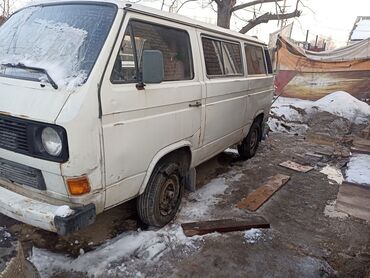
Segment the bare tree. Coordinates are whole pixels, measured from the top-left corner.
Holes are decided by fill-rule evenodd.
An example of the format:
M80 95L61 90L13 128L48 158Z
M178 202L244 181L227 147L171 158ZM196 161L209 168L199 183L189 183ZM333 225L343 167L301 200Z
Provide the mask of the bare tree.
M0 17L6 18L10 16L11 9L12 5L12 1L10 0L0 0Z
M285 20L291 18L298 17L301 15L301 11L298 10L298 6L301 0L297 0L295 10L291 12L287 12L279 6L279 2L284 0L256 0L250 1L236 5L236 0L213 0L217 5L217 25L226 28L230 28L230 21L233 14L237 11L243 10L249 7L254 7L257 5L262 5L266 3L275 3L276 7L276 13L272 13L268 12L249 20L247 24L238 32L245 33L261 23L266 23L272 20Z
M229 29L230 27L230 22L233 15L240 19L236 14L236 12L244 10L248 8L254 8L259 5L260 7L264 4L271 3L275 3L275 13L268 12L258 16L254 16L251 20L243 20L247 23L241 28L240 33L246 33L257 25L271 21L283 21L292 18L298 17L302 14L299 9L299 5L301 2L304 7L302 0L296 0L295 10L287 12L285 8L286 0L241 0L243 3L237 3L237 0L209 0L208 5L212 6L215 2L217 9L213 8L217 15L217 25ZM199 0L161 0L161 10L168 8L169 12L178 13L188 2L202 2ZM283 7L279 5L281 2L285 3Z

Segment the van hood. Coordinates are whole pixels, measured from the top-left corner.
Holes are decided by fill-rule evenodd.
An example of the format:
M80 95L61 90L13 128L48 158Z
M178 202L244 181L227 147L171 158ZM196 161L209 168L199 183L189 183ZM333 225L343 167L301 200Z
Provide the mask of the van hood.
M27 119L50 123L54 123L69 96L69 93L63 90L56 90L47 83L43 89L38 82L27 81L23 80L6 78L0 78L0 114L4 114Z

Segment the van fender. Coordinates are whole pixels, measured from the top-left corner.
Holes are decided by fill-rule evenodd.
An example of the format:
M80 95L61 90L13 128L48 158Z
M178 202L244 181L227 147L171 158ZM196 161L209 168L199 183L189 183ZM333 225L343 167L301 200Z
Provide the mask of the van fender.
M150 177L155 167L160 160L166 155L170 153L183 147L191 147L192 145L189 141L183 140L168 146L160 150L154 157L149 165L144 179L139 191L139 195L141 195L145 190Z
M256 121L254 120L262 114L264 115L264 117L263 121L264 121L266 117L265 112L265 110L263 109L259 110L255 113L255 114L253 118L253 121Z

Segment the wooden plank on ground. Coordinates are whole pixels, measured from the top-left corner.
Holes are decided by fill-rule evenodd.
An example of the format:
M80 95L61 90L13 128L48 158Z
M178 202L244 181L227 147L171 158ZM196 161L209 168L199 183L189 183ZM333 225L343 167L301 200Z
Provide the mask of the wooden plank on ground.
M335 145L337 140L340 140L340 138L333 138L329 136L331 135L319 133L310 133L306 135L307 142L308 141L315 144L322 145L330 146L334 147Z
M370 149L370 140L358 137L356 137L353 141L353 145L356 147L362 147Z
M322 159L323 157L323 155L315 153L309 152L305 153L306 156L308 156L318 159Z
M238 219L226 219L207 221L194 222L190 223L185 223L181 224L185 235L189 237L196 235L202 235L215 232L223 233L235 231L241 231L248 230L254 228L270 228L270 224L268 223L266 219L260 216L249 216L248 218L240 220Z
M366 154L370 154L370 148L359 147L355 146L357 147L351 147L351 152L353 153Z
M366 154L370 154L370 140L365 139L358 137L356 137L353 142L353 146L351 149L352 152L355 153Z
M334 149L330 151L322 151L318 150L320 151L316 151L314 152L321 155L328 156L329 157L333 155Z
M281 174L277 174L269 179L266 183L258 188L246 197L241 200L237 205L238 208L243 209L245 208L251 211L256 211L260 207L277 191L285 184L287 183L290 178L290 176L285 175Z
M302 165L298 163L291 161L286 161L284 162L279 164L280 166L296 171L306 173L310 171L315 168L310 166Z
M336 206L336 210L344 212L358 218L368 221L370 221L370 187L347 182L345 182L340 186L337 198Z

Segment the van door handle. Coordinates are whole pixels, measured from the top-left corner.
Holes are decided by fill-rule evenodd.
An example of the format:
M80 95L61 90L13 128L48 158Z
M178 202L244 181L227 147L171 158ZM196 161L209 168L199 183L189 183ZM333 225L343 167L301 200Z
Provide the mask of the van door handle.
M202 103L198 101L197 102L193 104L189 104L189 107L198 107L202 106Z

